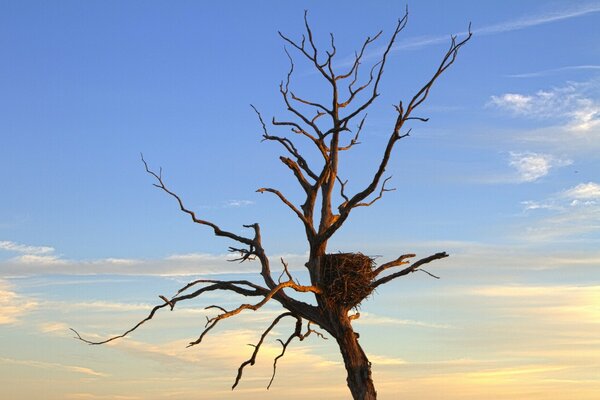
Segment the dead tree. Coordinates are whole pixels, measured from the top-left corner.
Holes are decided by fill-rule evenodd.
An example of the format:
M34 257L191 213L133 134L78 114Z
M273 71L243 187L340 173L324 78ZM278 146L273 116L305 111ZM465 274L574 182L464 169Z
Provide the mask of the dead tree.
M249 359L240 364L232 389L238 385L245 367L254 363L264 341L273 328L284 318L295 319L295 328L285 340L279 340L282 346L281 354L273 361L273 378L279 360L294 339L302 340L311 334L322 335L317 328L333 337L338 344L347 372L347 384L354 399L376 399L376 393L371 374L371 364L361 346L351 322L360 316L356 310L360 303L378 287L395 279L423 269L423 265L448 256L445 252L440 252L410 263L415 254L404 254L377 267L372 259L360 253L327 253L328 242L356 208L371 206L392 189L387 186L391 177L384 176L395 145L411 133L406 126L409 121L428 121L413 113L427 98L435 82L454 62L460 49L471 37L471 30L460 42L455 35L450 38L450 45L431 77L406 104L401 101L394 106L397 114L380 159L376 162L372 177L362 190L352 194L347 191L347 181L338 176L339 154L358 145L368 109L377 98L385 66L398 35L407 25L408 11L398 21L379 58L366 74L361 74L362 62L368 49L383 33L367 37L344 72L339 74L333 65L336 52L334 36L330 36L329 49L323 52L317 46L305 12L304 18L305 34L298 41L278 32L286 45L308 61L323 79L330 90L329 103L320 103L301 96L290 89L295 64L289 53L290 69L278 89L289 115L288 119L271 119L272 128L290 130L293 136L282 136L271 133L260 112L253 106L261 126L263 141L280 143L286 154L279 159L292 173L303 193L304 203L295 204L279 190L269 187L258 188L258 193L270 193L277 197L302 223L309 246L309 256L305 265L310 277L310 285L301 285L292 276L285 261L281 260L283 271L279 278L273 278L271 260L263 247L259 224L243 225L253 233L246 237L223 229L215 223L203 219L187 207L180 196L168 188L160 172L153 171L142 157L147 172L153 177L155 186L174 198L183 212L189 215L193 222L211 228L216 236L228 238L234 243L228 250L239 255L238 261L258 260L264 285L245 280L222 280L202 279L191 282L183 287L171 298L160 296L163 302L152 309L147 317L122 334L102 341L88 341L75 332L80 340L90 344L102 344L126 336L154 317L159 310L166 308L173 310L179 302L197 298L206 292L217 291L229 292L254 300L229 310L216 305L207 306L217 314L208 319L202 333L188 345L197 345L221 321L248 310L258 310L271 300L279 303L283 309L260 336ZM320 165L311 165L296 145L297 140L305 140L317 153ZM315 301L310 303L293 298L295 292L312 292Z

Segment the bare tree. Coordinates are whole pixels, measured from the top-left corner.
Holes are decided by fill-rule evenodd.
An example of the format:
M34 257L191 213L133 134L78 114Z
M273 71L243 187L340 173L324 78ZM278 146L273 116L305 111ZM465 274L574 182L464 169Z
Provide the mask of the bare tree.
M153 177L155 186L174 198L182 211L190 216L193 222L211 228L216 236L228 238L234 243L228 250L239 255L238 261L258 260L264 285L245 280L223 280L201 279L188 283L170 298L160 296L163 302L152 309L147 317L122 334L102 341L90 341L77 334L77 338L89 344L103 344L130 334L164 308L173 310L178 303L198 297L207 292L222 291L256 299L229 310L217 305L206 306L217 314L209 319L198 338L190 342L189 346L198 345L219 322L248 310L258 310L270 301L278 302L283 309L260 336L250 357L240 365L232 389L238 385L245 367L254 363L264 341L275 326L286 317L295 321L295 328L285 340L279 340L282 346L281 353L273 360L273 376L267 387L272 384L278 362L294 339L302 340L312 334L323 337L322 330L337 341L347 372L347 384L354 399L376 399L376 393L371 374L371 364L359 343L359 335L353 330L352 321L360 316L356 308L374 289L395 279L421 270L437 278L420 267L449 255L443 251L410 263L415 254L404 254L377 267L372 259L360 253L327 254L328 242L356 208L371 206L392 189L387 186L390 179L384 175L396 143L411 133L404 125L411 120L426 122L426 118L414 115L414 111L426 100L434 83L454 62L460 49L471 37L471 31L459 42L456 36L451 36L449 47L429 79L406 105L401 101L395 107L397 114L380 159L376 161L372 177L362 190L352 194L347 192L347 181L338 176L339 154L358 145L368 109L377 99L385 65L398 35L407 24L408 11L399 20L378 59L366 74L361 74L362 63L369 47L382 35L381 31L365 40L343 73L337 73L334 64L336 49L333 33L330 37L330 48L323 52L316 45L306 12L304 16L305 33L298 41L278 32L283 41L309 63L325 81L330 91L328 103L320 103L298 95L290 87L295 64L289 53L290 69L278 89L289 114L287 119L272 119L270 126L292 130L292 137L272 134L259 111L253 106L261 126L263 141L278 142L287 153L279 159L291 171L303 193L303 204L295 204L279 190L269 187L259 188L257 192L274 194L302 223L310 249L306 267L310 276L310 285L301 285L292 276L285 261L281 259L283 273L276 279L272 274L271 261L263 247L259 224L243 225L253 233L246 237L223 229L215 223L202 219L185 205L180 196L168 188L160 172L153 171L142 157L146 171ZM296 140L306 140L317 152L318 166L310 164L296 144ZM311 292L315 300L310 303L293 298L295 292Z

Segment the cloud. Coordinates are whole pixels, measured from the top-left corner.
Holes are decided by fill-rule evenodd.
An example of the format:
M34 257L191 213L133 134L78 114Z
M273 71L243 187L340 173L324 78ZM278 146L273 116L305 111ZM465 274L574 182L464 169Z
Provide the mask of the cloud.
M534 182L548 175L554 169L574 164L572 160L567 158L560 158L551 154L531 152L531 151L518 152L510 151L508 159L508 165L514 169L515 173L508 173L485 176L475 180L479 183L492 184L525 183L530 182ZM538 208L548 208L537 203L529 201L525 204L531 209Z
M249 200L228 200L230 201L226 202L225 207L243 207L256 204L254 203L256 202Z
M494 24L473 29L472 31L475 35L480 36L494 35L528 28L569 19L576 18L599 12L600 12L600 5L596 4L589 4L567 9L551 11L530 16L513 19ZM449 40L449 33L448 35L432 36L424 36L403 40L393 50L403 50L414 49L446 42ZM458 36L466 35L468 32L465 31L454 34Z
M557 205L550 203L542 203L529 200L531 201L523 201L520 203L524 206L524 211L543 209L552 210L562 210L563 208Z
M98 372L90 368L78 366L66 365L55 363L46 362L34 360L20 360L8 358L0 358L1 362L9 364L20 365L29 367L46 369L53 370L61 370L85 375L95 377L105 377L110 375L104 373Z
M521 153L511 152L510 157L509 165L513 167L517 170L519 182L532 182L547 175L552 167L560 167L567 166L572 164L572 160L566 159L558 159L551 155L547 154L541 154L530 152Z
M527 73L515 74L508 75L508 77L515 78L528 78L545 76L567 71L583 71L587 70L592 71L600 70L600 65L577 65L573 66L567 66L558 68L554 68L550 69Z
M22 255L12 259L15 263L24 264L33 264L41 266L54 265L63 265L67 264L67 261L58 257L54 255L45 255L27 254Z
M38 327L38 330L43 333L50 333L55 334L64 333L69 331L69 327L67 324L59 322L43 322L45 323L41 323Z
M524 237L530 240L545 241L566 237L578 236L600 231L600 184L592 182L578 184L559 193L542 202L530 201L522 202L526 210L546 209L556 211L553 215L547 216L536 221L525 229Z
M107 258L87 260L80 260L70 259L51 254L22 254L7 260L0 260L0 277L24 276L41 273L54 274L90 275L99 274L181 276L249 272L259 272L259 261L253 261L242 263L229 261L236 258L235 254L221 254L189 253L187 254L176 254L158 259L139 259ZM307 254L278 254L270 256L273 261L282 258L288 263L291 271L303 270L303 266L306 261ZM274 275L279 270L279 262L272 265ZM23 249L36 248L31 246L19 245Z
M13 291L8 283L0 279L0 325L8 325L17 323L21 317L37 307L37 302L32 299L26 298L17 294L17 293Z
M396 358L387 356L377 355L372 354L368 356L370 362L375 365L378 366L387 366L406 365L407 363L406 361L400 358Z
M443 329L447 329L452 327L446 324L440 324L421 321L406 319L402 319L378 315L370 313L365 312L361 312L360 318L355 321L355 324L360 325L405 325L428 328Z
M554 324L577 322L584 324L600 324L600 286L596 285L558 285L513 285L480 287L471 289L474 294L481 296L503 299L505 305L514 309L518 309L520 313L534 316L539 319Z
M600 12L600 5L596 4L584 4L584 5L567 9L551 11L536 15L519 18L480 28L473 32L483 35L488 35L514 31L555 22L579 17L594 13Z
M547 121L556 121L560 123L569 131L576 133L585 133L600 125L600 102L586 94L589 88L596 85L596 82L576 83L571 82L562 87L539 91L533 94L508 93L490 98L489 105L505 110L519 116Z
M8 251L31 255L43 255L55 252L55 250L53 247L45 246L33 246L21 244L11 241L0 241L0 250Z
M503 108L519 114L524 114L532 108L533 96L527 96L515 93L507 93L500 96L492 96L490 103L501 108Z
M83 392L78 392L76 393L70 393L66 395L66 399L77 400L138 400L144 398L139 396L123 395L113 395L115 394L107 395L100 395L91 393Z
M121 395L116 394L104 395L100 395L92 393L78 392L80 393L70 393L66 395L66 399L77 400L138 400L144 398L139 396Z
M600 200L600 184L592 182L582 183L576 186L566 190L563 194L566 197L575 200Z

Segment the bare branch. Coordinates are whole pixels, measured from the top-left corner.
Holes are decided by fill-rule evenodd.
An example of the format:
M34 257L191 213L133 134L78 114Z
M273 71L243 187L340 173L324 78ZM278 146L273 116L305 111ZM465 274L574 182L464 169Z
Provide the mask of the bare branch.
M436 279L440 279L440 277L433 274L424 269L420 268L422 269L419 269L419 271L423 272L432 277Z
M387 57L395 41L397 36L404 28L408 20L408 10L406 10L405 15L400 19L399 19L395 29L391 37L379 63L379 67L375 75L375 79L371 96L360 106L341 120L342 123L349 121L368 107L379 95L378 88L384 69Z
M469 29L468 36L460 42L456 43L456 37L452 37L451 46L444 56L440 65L432 77L417 93L410 102L405 111L401 102L396 108L399 114L396 121L392 133L389 138L379 165L370 184L362 191L354 195L350 200L341 205L340 215L325 232L323 236L323 240L327 240L346 220L350 212L356 205L360 203L376 189L384 173L392 153L393 148L397 141L409 135L411 130L404 134L400 133L404 124L411 116L411 112L426 99L432 86L440 75L455 61L457 53L464 44L473 36ZM405 25L408 13L400 20L395 32L390 41L388 47L384 53L382 66L379 70L374 89L373 96L357 110L340 121L348 120L358 114L356 112L369 106L376 96L376 90L387 54L391 48L396 35ZM412 119L424 120L425 119L417 116Z
M279 322L282 318L289 316L295 316L290 312L286 312L281 314L274 319L266 330L262 333L258 342L255 346L253 344L254 350L250 358L242 363L238 369L237 375L233 384L232 391L236 387L242 378L243 370L247 365L253 366L255 363L256 357L259 351L264 340L269 333ZM271 383L273 379L272 377Z
M410 263L411 262L406 259L412 258L416 256L415 254L405 254L392 261L383 264L373 271L375 277L376 276L378 275L382 272L388 269L393 267Z
M278 360L284 356L288 346L291 342L296 336L301 342L306 338L312 334L314 334L322 339L327 340L327 338L321 333L311 328L312 321L309 320L307 324L307 331L303 334L301 333L302 325L302 320L298 318L295 327L294 331L288 338L285 342L279 339L278 338L278 342L282 345L282 350L280 354L274 359L273 366L273 373L270 381L267 387L268 390L271 386L275 377L276 373L277 364Z
M451 36L451 43L438 68L432 77L419 91L412 99L406 111L406 117L428 97L431 88L439 76L448 68L453 64L460 48L470 40L472 36L469 24L469 29L467 37L458 43L456 41L456 36Z
M279 191L275 189L269 188L261 188L257 190L258 193L262 193L267 192L275 194L286 206L291 209L304 224L306 228L315 231L312 225L312 221L308 220L302 212L294 205Z
M364 123L368 114L365 114L361 120L361 121L358 126L358 128L354 137L348 145L343 147L338 147L338 151L344 151L348 150L354 146L355 145L360 144L360 142L358 141L360 133L361 133Z
M309 133L297 123L289 121L278 121L273 118L271 123L275 126L290 126L292 132L302 135L310 139L314 144L320 152L325 160L327 160L329 156L328 152L329 150L323 141L319 138ZM321 116L327 114L318 111L314 118L310 122L314 124L317 119Z
M282 256L280 259L280 260L283 266L283 270L280 276L279 277L278 282L281 283L281 278L282 278L284 274L286 274L289 280L293 280L293 278L288 269L288 265L284 260Z
M327 113L331 114L332 111L328 109L324 106L318 103L309 101L299 97L292 92L290 92L292 99L300 103L318 108L322 110Z
M164 183L162 178L161 173L158 174L150 170L142 154L141 159L144 164L146 172L154 177L158 183L155 183L154 186L163 190L177 200L177 201L181 210L191 216L192 221L199 224L208 226L212 228L216 236L226 237L250 246L254 246L260 244L255 242L255 240L240 236L231 232L222 230L215 223L197 218L195 213L184 206L183 202L179 196L167 188Z
M190 294L173 297L170 301L163 299L164 296L160 296L165 302L152 308L148 316L141 320L131 328L123 333L104 340L96 341L92 341L85 339L75 330L71 328L72 331L77 335L77 339L91 345L98 345L107 343L126 336L136 330L146 322L152 319L155 315L157 311L167 306L173 309L178 302L197 297L205 292L217 290L225 290L232 291L245 296L262 296L271 293L267 289L246 281L228 281L206 280L200 280L195 283L212 283L211 285L201 288ZM237 284L248 285L255 290L245 289ZM178 292L178 294L192 286L192 284L188 284Z
M361 63L361 60L365 51L368 46L379 38L383 31L379 31L373 38L367 37L361 48L360 52L355 53L355 60L350 70L345 74L338 75L335 80L345 79L349 77L354 74L355 78L354 79L355 82L359 67Z
M273 365L273 373L269 383L266 389L270 389L276 374L277 362L279 359L283 357L290 342L296 337L300 338L302 340L301 332L302 324L302 320L299 318L297 318L295 328L292 334L288 338L285 342L279 339L278 340L282 346L282 351L279 355L274 358Z
M400 271L384 277L377 280L373 282L371 286L375 288L392 280L398 277L406 275L413 272L417 271L419 267L432 261L444 258L450 256L445 252L440 252L424 258L417 261L410 266Z
M335 78L334 76L330 76L324 68L328 62L320 64L318 60L318 51L313 39L312 31L308 22L307 13L309 12L305 11L304 16L305 27L308 37L310 46L312 50L312 54L308 52L305 45L306 42L304 34L302 37L302 41L298 44L289 38L279 31L278 33L281 38L288 43L298 50L309 60L313 63L316 68L329 82L333 83Z
M311 292L317 294L321 294L321 289L315 286L307 286L299 285L292 280L288 280L277 285L267 293L263 293L263 299L255 304L244 303L232 310L224 312L212 318L207 319L206 328L197 339L189 343L187 347L191 347L200 343L208 332L214 328L218 322L236 315L245 310L251 310L255 311L259 309L269 301L279 292L286 288L291 288L298 292Z
M354 205L353 207L370 206L377 201L380 200L385 192L395 191L396 189L397 188L393 188L389 189L385 187L386 183L393 177L390 176L383 181L380 191L377 197L373 198L371 201L367 202L362 202Z
M345 187L348 181L349 180L342 181L338 174L337 176L336 174L336 179L337 179L340 185L340 193L341 197L345 200L345 203L344 204L348 202L349 200L349 199L345 193Z
M298 162L298 166L299 166L311 177L316 180L317 178L316 174L311 170L306 161L301 155L295 146L293 142L289 139L284 137L274 136L269 134L261 114L253 105L251 105L258 117L262 127L263 131L263 140L277 141L293 156L295 157ZM300 172L300 177L298 177L302 184L307 181Z

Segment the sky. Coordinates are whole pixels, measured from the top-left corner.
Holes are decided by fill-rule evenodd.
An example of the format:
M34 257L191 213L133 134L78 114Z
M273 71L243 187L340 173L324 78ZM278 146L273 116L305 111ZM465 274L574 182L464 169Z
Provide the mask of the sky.
M254 191L273 185L297 202L301 194L288 170L278 161L283 149L260 140L262 131L250 103L269 119L287 116L277 88L290 67L278 30L296 39L302 35L305 8L319 45L326 48L331 31L336 37L338 70L346 68L364 39L382 29L384 37L365 54L365 66L374 63L407 4L400 2L318 2L2 1L0 7L0 172L0 397L17 400L42 399L122 400L300 398L346 399L345 371L334 342L313 337L292 344L279 364L273 387L267 391L273 360L293 326L283 323L269 336L255 366L246 369L240 386L230 391L238 368L279 309L274 303L223 322L200 346L184 347L202 331L210 303L233 309L244 299L214 294L162 313L130 337L104 346L88 346L73 338L72 327L93 340L121 333L188 281L201 277L220 279L257 279L258 264L227 262L229 242L192 223L146 174L139 153L199 215L239 234L245 224L260 222L265 248L273 261L283 257L301 282L308 250L299 221L273 197ZM353 323L373 364L374 379L380 399L595 399L600 391L600 72L600 1L467 1L452 2L422 1L409 3L409 22L391 51L377 100L369 111L359 146L341 160L340 173L355 192L368 183L396 118L393 104L410 99L434 72L454 35L463 38L471 22L472 40L460 51L456 63L441 77L417 114L429 122L413 121L411 136L398 143L388 168L395 190L371 207L357 210L330 242L328 251L359 251L383 262L411 251L423 256L442 250L452 255L427 268L441 279L415 273L387 285L361 306L361 317ZM325 84L299 55L290 51L296 62L291 84L295 91L316 100L326 98Z

